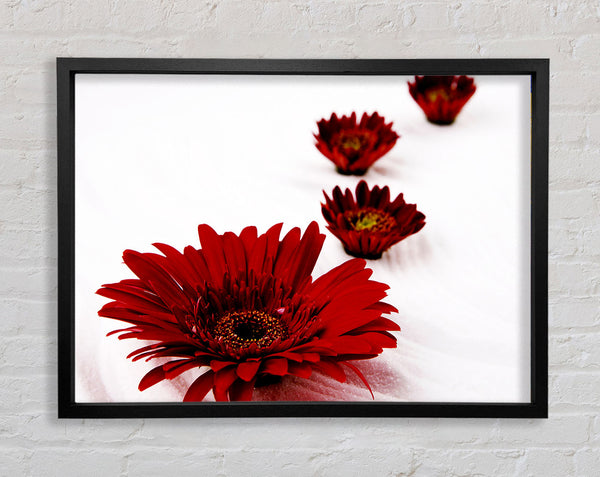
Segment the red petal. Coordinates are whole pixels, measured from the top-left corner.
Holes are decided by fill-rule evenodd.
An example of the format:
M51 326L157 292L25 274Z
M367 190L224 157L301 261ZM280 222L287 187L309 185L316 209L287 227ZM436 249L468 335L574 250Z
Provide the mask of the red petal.
M242 241L233 232L226 232L223 236L223 248L227 261L227 265L231 278L239 280L246 280L247 264L245 250Z
M213 371L218 372L228 367L233 366L237 363L230 361L211 360L210 365L212 370L213 368Z
M242 379L247 382L251 381L255 376L258 370L260 365L260 361L249 361L241 363L237 366L237 375Z
M243 243L246 254L246 257L248 257L251 251L254 246L254 244L257 239L257 230L255 226L250 226L244 228L239 235L240 239Z
M211 273L212 278L214 282L218 283L222 282L222 278L226 271L226 261L223 252L223 246L221 237L209 226L205 224L198 225L198 233L202 247L202 251L208 267Z
M136 294L132 294L127 291L123 291L115 288L100 288L96 293L101 296L114 300L122 304L127 305L127 308L133 308L140 311L144 311L152 314L156 313L162 315L172 316L170 312L165 306L156 304L156 303Z
M340 382L346 382L346 375L342 367L338 364L334 362L328 361L322 361L312 366L319 370L323 373L335 379Z
M202 279L181 253L174 248L168 245L159 243L154 243L153 245L164 254L165 258L159 255L155 257L155 261L161 265L164 269L168 271L187 292L193 294L196 284L203 281Z
M172 278L170 274L144 254L129 250L126 250L123 254L123 258L127 266L155 292L162 300L162 301L171 305L171 310L175 304L184 310L189 304L189 300L182 291L178 283Z
M216 373L214 379L213 393L216 401L228 401L228 390L232 383L237 379L236 370L235 368L227 368Z
M347 366L354 371L357 375L367 387L371 394L373 399L374 399L374 395L372 390L368 382L364 376L359 369L355 366L347 362L343 362L341 363Z
M393 321L383 317L378 318L360 327L353 330L352 331L353 334L357 334L365 332L374 331L400 331L399 325Z
M309 378L312 373L312 366L306 363L298 363L290 362L288 369L288 374L296 376L303 378Z
M162 365L154 368L145 375L141 380L138 386L139 391L143 391L152 386L165 379L165 373L163 369Z
M288 268L289 269L297 247L300 241L301 231L298 227L295 227L286 234L280 243L278 248L273 274L284 279L287 273Z
M261 373L279 376L283 376L287 374L288 368L288 360L284 358L272 358L263 362Z
M366 261L362 259L355 258L347 261L342 264L337 266L321 276L313 282L309 292L311 296L315 297L325 292L334 284L340 281L343 277L345 278L353 275L365 269Z
M210 370L205 373L199 377L191 384L186 393L183 399L184 402L195 402L202 401L213 385L215 373L211 370Z
M319 233L319 228L317 223L313 220L308 226L301 240L295 255L292 259L292 264L289 271L291 278L290 285L295 288L304 282L306 278L310 277L322 248L325 236Z
M256 379L254 379L249 382L247 382L240 380L236 380L229 388L229 397L230 401L251 401L252 399L253 392Z

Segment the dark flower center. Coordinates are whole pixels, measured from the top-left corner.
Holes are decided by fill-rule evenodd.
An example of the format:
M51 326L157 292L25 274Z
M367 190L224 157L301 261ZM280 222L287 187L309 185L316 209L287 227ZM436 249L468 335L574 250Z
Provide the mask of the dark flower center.
M285 339L288 335L285 327L279 318L260 311L251 310L253 311L230 312L220 317L217 321L213 331L215 338L219 339L234 349L243 349L248 347L254 343L260 348L268 346L278 339Z
M396 222L393 217L386 212L369 207L365 207L357 210L345 211L344 216L349 226L351 226L354 230L359 231L365 230L371 232L387 232L392 230L396 226Z

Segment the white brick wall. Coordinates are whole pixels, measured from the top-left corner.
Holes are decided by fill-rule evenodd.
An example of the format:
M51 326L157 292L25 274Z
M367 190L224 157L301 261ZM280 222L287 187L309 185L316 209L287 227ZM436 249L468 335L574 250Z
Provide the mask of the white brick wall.
M460 1L390 0L184 0L180 1L98 0L4 0L0 5L0 355L0 476L17 476L286 475L467 476L535 476L600 475L600 282L600 3L596 0L466 0ZM422 57L551 57L550 232L550 420L544 421L369 419L274 419L62 421L56 420L56 163L54 58L60 56L407 58Z

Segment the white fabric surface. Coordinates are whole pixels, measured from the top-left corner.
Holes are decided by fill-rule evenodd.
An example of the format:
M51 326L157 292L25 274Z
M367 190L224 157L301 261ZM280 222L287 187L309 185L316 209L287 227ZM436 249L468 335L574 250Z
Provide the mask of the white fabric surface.
M123 250L153 251L152 242L165 242L181 250L188 243L198 247L197 224L207 223L221 233L256 224L261 233L276 222L284 222L284 231L317 220L327 238L313 276L317 277L348 258L337 239L327 232L320 210L323 189L329 192L337 185L354 188L360 178L336 174L333 164L315 149L313 135L318 120L335 112L343 114L379 111L401 136L395 147L362 177L371 185L389 185L394 196L401 192L427 216L426 228L390 249L379 261L369 261L375 279L391 286L387 300L400 310L390 317L401 325L397 349L387 350L376 359L356 363L366 375L378 400L440 402L529 402L529 295L529 242L530 114L529 77L476 77L477 91L453 126L432 126L408 93L405 77L294 77L118 75L77 75L76 86L76 398L77 402L177 401L199 371L191 371L172 382L163 382L141 393L136 388L141 377L157 364L125 360L127 354L144 343L104 336L124 323L97 317L97 311L107 300L94 294L99 286L133 276L121 260ZM352 375L345 385L316 374L310 380L287 378L280 384L258 389L255 399L306 400L371 400L369 392Z

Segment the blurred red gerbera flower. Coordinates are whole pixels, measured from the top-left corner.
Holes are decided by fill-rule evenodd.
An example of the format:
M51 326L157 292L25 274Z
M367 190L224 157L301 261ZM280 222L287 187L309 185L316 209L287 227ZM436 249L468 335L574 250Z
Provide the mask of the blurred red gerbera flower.
M415 83L408 82L409 90L411 95L421 108L430 122L441 125L448 125L453 123L458 114L476 90L473 77L464 76L415 76Z
M335 164L338 172L345 175L363 175L372 164L393 148L399 136L392 128L393 123L385 124L385 119L376 112L371 115L364 113L358 125L356 113L354 112L349 116L343 116L339 118L334 112L329 120L323 119L317 122L319 133L314 135L316 139L316 146L318 150Z
M370 191L367 184L363 179L356 187L356 199L349 188L343 194L339 186L334 187L331 198L324 192L326 204L321 204L323 216L328 223L327 227L342 243L346 252L352 256L370 259L377 259L381 257L383 252L393 245L422 229L425 224L425 215L418 211L415 204L407 204L403 198L403 194L398 195L394 200L390 202L390 192L388 186L381 188L376 186Z
M154 244L162 254L124 251L124 262L139 278L101 286L97 293L112 300L99 311L100 316L125 321L133 326L111 332L120 334L119 339L132 338L154 342L138 349L128 356L134 359L170 358L168 362L153 369L142 378L138 387L143 390L165 379L171 379L190 369L207 368L186 391L183 401L201 401L212 388L215 400L250 400L255 386L289 375L309 378L315 369L342 382L346 379L343 364L353 371L369 386L362 374L350 361L376 357L383 349L396 346L396 338L388 331L399 330L397 324L381 315L398 310L380 300L386 296L387 285L369 280L372 273L364 260L349 260L313 281L311 275L325 239L313 221L301 238L300 229L294 228L280 240L281 223L259 236L255 227L244 228L239 235L229 232L219 235L208 225L200 225L198 229L202 249L186 246L182 254L166 244Z

